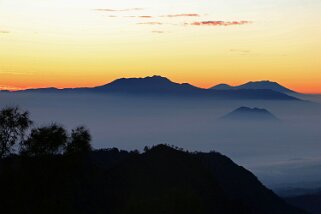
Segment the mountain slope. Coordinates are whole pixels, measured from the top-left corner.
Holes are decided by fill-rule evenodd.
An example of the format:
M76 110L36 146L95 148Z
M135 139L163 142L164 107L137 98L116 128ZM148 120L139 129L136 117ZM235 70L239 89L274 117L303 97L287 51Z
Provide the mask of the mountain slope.
M262 185L252 173L234 163L228 158L216 152L206 153L189 153L178 150L165 145L159 145L142 153L121 151L117 149L103 150L92 152L88 158L73 156L44 158L38 159L28 159L15 157L0 161L0 182L5 183L1 190L1 196L0 205L3 210L9 210L13 213L22 213L26 210L31 213L131 213L182 213L186 214L205 213L215 213L274 214L299 214L304 212L287 204L272 192Z
M215 152L209 153L198 153L197 155L200 159L204 165L206 165L213 175L224 189L224 191L230 199L241 202L251 208L251 213L258 213L265 214L272 213L276 214L280 213L299 213L303 212L295 208L289 206L275 194L270 190L265 187L251 172L242 167L235 164L232 160L225 156Z

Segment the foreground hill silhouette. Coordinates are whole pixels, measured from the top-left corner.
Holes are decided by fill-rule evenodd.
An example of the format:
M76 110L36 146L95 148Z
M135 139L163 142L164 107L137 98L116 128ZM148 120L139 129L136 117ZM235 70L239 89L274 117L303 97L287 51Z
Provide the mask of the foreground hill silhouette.
M152 77L138 78L121 78L105 85L91 88L72 88L60 89L54 88L32 89L25 90L20 92L61 93L84 93L107 94L115 95L148 96L157 97L161 96L180 97L204 97L214 99L236 100L241 99L266 100L283 100L298 101L299 99L281 92L268 89L249 89L227 90L222 90L204 89L193 86L187 83L180 84L173 82L165 77L157 76L150 76Z
M253 121L257 122L262 121L278 121L278 119L271 113L268 110L259 108L240 107L240 108L237 109L222 117L221 119L228 121L228 120L233 121Z
M220 84L213 87L210 89L219 90L238 90L242 89L267 90L271 90L282 93L295 94L296 92L285 87L276 82L268 81L258 81L252 82L253 81L237 86L231 86L227 84Z
M295 214L304 212L287 204L270 190L263 186L253 174L234 163L228 158L216 152L206 153L190 153L181 151L165 145L160 145L149 149L144 153L120 151L116 149L101 150L92 152L87 156L54 156L37 158L13 157L0 161L0 181L2 185L1 192L0 209L9 211L8 213L66 213L183 213L247 213L276 214L280 213Z

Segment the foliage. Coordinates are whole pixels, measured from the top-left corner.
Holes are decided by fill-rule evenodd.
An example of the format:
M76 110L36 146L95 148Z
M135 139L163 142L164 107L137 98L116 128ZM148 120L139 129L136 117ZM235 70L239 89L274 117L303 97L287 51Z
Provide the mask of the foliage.
M30 126L31 126L32 122L29 118L29 113L26 111L22 111L17 107L9 107L2 109L0 112L0 158L3 158L7 156L12 153L14 146L19 142L23 141L24 139L25 133Z
M92 149L91 144L90 146L91 136L89 132L85 127L81 126L74 129L72 131L71 136L67 145L65 149L65 154L84 154L90 152Z
M67 143L68 136L66 130L62 126L55 124L38 128L36 128L31 130L31 133L28 139L22 143L21 148L21 154L29 156L42 156L55 155L62 154Z

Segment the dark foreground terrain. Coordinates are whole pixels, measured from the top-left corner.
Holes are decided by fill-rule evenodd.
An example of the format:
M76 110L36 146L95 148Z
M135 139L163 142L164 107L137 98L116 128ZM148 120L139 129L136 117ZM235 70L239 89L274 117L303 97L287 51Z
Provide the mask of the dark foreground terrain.
M95 151L85 156L76 155L72 156L55 156L38 158L14 157L6 158L0 162L0 177L1 189L0 208L7 213L129 213L244 213L276 214L281 213L292 214L305 212L288 204L260 183L252 173L234 163L228 158L216 152L206 153L189 153L164 145L160 145L147 150L143 153L120 151L116 149L111 149Z
M321 212L321 190L318 191L313 193L305 194L297 196L291 197L286 198L286 201L290 204L292 204L305 210L312 214L320 214Z

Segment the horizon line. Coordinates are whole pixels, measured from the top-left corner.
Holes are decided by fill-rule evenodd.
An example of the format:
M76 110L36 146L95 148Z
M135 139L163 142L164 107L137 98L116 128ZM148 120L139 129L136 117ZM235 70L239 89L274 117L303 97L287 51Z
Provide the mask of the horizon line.
M320 95L321 93L321 92L312 92L308 93L300 92L300 90L294 90L286 87L276 81L272 81L268 79L254 80L247 81L241 84L233 85L226 83L221 83L213 84L213 86L207 87L202 87L188 83L189 82L176 82L165 76L159 75L147 75L149 76L137 77L120 77L108 82L106 80L106 83L102 84L98 84L93 86L89 86L69 87L58 87L54 86L42 87L24 87L24 88L12 86L4 86L0 85L0 91L16 92L28 90L45 89L55 89L59 90L70 89L90 88L101 87L105 85L109 84L117 80L124 79L143 79L157 77L165 78L175 83L182 84L186 83L198 88L205 89L209 89L216 86L220 85L225 84L229 86L234 87L240 86L248 83L255 82L269 82L276 83L288 89L301 94L312 95Z

